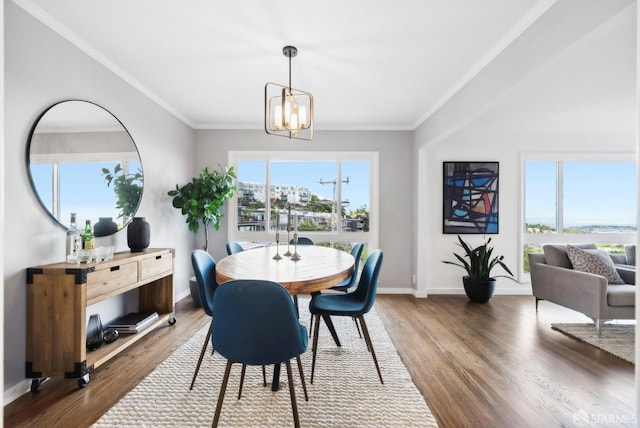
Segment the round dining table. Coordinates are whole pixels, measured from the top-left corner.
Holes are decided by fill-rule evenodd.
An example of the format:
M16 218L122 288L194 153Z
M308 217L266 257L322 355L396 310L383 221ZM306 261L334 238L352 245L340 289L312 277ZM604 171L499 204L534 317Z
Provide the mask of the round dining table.
M329 247L313 245L297 245L297 251L300 259L295 261L289 256L284 256L288 249L293 254L296 250L293 245L279 245L277 252L282 258L274 259L276 252L276 246L260 247L239 252L221 259L216 266L216 280L218 284L222 284L226 281L234 279L256 279L273 281L285 287L291 295L307 294L329 288L341 283L353 274L355 260L350 253Z
M261 247L245 250L228 256L220 260L216 265L216 282L222 286L227 281L237 279L256 279L273 281L282 285L293 296L297 309L297 295L315 292L330 288L341 283L353 274L355 259L350 253L329 247L310 245L282 245L276 246ZM341 345L330 316L322 316L324 321L337 346ZM275 364L274 369L272 390L276 391L279 387L280 364ZM299 259L295 260L290 256L285 256L287 251L298 255Z

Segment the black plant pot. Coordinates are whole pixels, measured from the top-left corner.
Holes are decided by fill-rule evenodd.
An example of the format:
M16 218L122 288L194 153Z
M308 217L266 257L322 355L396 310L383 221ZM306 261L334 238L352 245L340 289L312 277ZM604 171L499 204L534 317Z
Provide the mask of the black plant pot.
M482 280L478 280L472 279L468 276L463 276L463 282L465 291L469 299L474 302L481 303L487 303L493 296L495 289L496 279Z

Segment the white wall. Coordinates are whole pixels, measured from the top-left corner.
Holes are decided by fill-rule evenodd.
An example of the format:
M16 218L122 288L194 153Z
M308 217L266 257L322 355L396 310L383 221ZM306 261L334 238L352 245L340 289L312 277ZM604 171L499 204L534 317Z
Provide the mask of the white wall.
M4 200L5 211L3 248L4 276L4 318L7 331L4 351L4 381L5 403L28 390L28 383L25 379L25 336L26 302L25 269L30 266L62 261L64 253L64 230L53 222L41 207L30 187L25 158L28 133L33 122L44 109L60 100L74 98L92 101L106 108L122 121L135 141L141 156L145 177L143 196L138 214L146 217L151 226L151 247L171 247L176 249L176 296L188 295L188 279L192 274L189 256L194 244L194 236L185 228L174 227L182 222L181 213L171 207L170 199L166 194L176 183L188 180L193 174L194 144L194 131L172 116L129 85L10 2L5 2L5 72L6 84L4 120L5 155L3 164L5 177ZM125 230L116 235L117 251L127 250Z
M197 169L201 169L207 166L216 168L220 165L227 165L229 150L316 151L377 151L379 156L380 192L380 225L379 246L385 253L384 265L381 271L379 287L380 292L412 292L412 267L414 230L412 228L415 205L412 198L413 180L412 164L413 138L411 132L316 131L313 142L304 142L268 135L261 131L204 131L197 131L196 140ZM221 224L220 231L210 233L210 252L217 258L224 257L227 232L226 217Z
M437 293L463 293L460 269L440 262L453 259L452 253L460 248L455 244L456 236L442 234L442 161L500 161L499 196L499 234L491 235L496 254L504 254L508 266L516 270L521 258L519 237L521 220L520 155L523 151L574 152L612 152L632 154L636 151L636 3L590 3L589 13L581 13L565 25L556 25L568 16L565 8L575 7L566 2L558 2L520 38L511 45L461 91L414 132L415 156L419 165L415 171L419 215L429 215L428 220L419 223L416 255L418 271L418 294ZM506 279L498 279L496 293L531 293L530 285L518 285ZM482 242L482 236L465 236L474 244ZM606 13L599 8L613 8Z
M633 132L496 132L476 130L458 133L441 143L421 149L426 153L426 182L439 184L428 186L425 191L427 200L442 201L442 161L499 161L499 234L485 236L492 238L495 254L503 254L507 265L516 273L521 259L520 232L522 191L520 187L522 174L520 155L526 152L588 153L595 152L619 153L633 156L635 149L635 136ZM425 259L425 272L420 285L431 294L452 294L463 293L461 279L463 270L440 262L444 260L454 261L452 253L461 250L456 244L456 235L442 235L442 216L440 210L433 210L430 220L426 222L429 254ZM496 290L497 294L531 294L530 284L520 285L499 277ZM463 238L474 244L482 243L484 235L467 235Z

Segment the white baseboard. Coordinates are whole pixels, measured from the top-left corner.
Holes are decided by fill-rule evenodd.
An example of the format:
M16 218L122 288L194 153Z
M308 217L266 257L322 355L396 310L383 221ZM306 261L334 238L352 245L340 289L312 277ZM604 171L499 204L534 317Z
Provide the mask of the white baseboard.
M3 396L5 406L10 403L14 401L26 393L30 393L31 381L29 380L20 381L20 382L12 387L4 391Z
M190 296L190 290L188 289L185 290L175 295L175 300L176 302L179 301L188 296Z
M527 295L532 296L532 292L530 287L523 287L521 288L514 288L500 289L495 291L494 295ZM465 293L464 289L460 288L459 289L445 288L437 288L435 289L428 289L427 292L428 294L441 295L464 295Z
M390 288L378 287L377 290L377 294L414 294L416 290L415 290L411 288Z

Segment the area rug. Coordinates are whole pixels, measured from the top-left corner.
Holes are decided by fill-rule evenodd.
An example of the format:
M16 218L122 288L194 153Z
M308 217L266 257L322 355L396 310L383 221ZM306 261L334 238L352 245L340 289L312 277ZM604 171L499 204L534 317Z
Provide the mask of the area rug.
M295 360L292 364L301 427L437 427L436 421L410 377L378 316L373 310L365 316L385 383L380 383L372 358L350 317L332 317L343 347L337 348L325 326L321 325L314 383L309 383L311 368L311 339L307 352L301 356L310 400L305 402ZM211 426L226 361L221 355L206 353L194 388L190 391L189 386L208 325L202 329L171 355L148 376L95 423L94 427L207 427ZM263 387L261 367L248 367L241 399L237 400L240 372L240 365L233 366L222 410L219 427L285 427L293 425L293 420L285 366L281 368L280 391L273 392L270 387ZM309 328L308 299L300 299L300 321ZM267 370L268 381L271 382L272 367Z
M599 337L597 331L593 324L584 323L576 324L558 323L560 324L552 324L552 328L565 334L571 337L590 344L627 361L635 364L635 324L627 324L605 323L602 328L601 334Z

